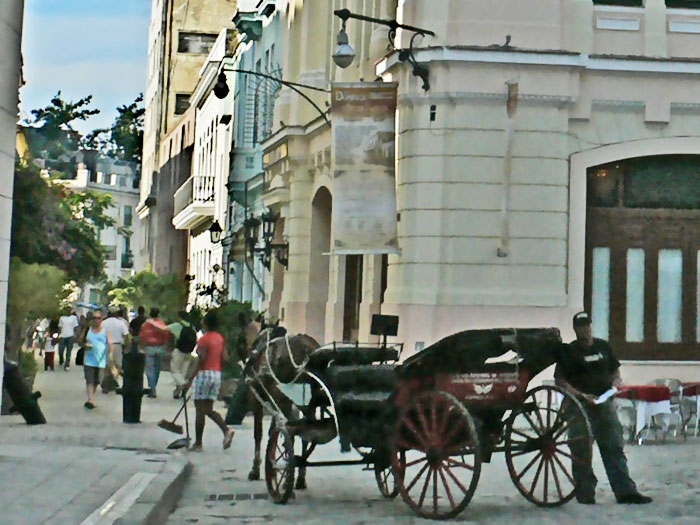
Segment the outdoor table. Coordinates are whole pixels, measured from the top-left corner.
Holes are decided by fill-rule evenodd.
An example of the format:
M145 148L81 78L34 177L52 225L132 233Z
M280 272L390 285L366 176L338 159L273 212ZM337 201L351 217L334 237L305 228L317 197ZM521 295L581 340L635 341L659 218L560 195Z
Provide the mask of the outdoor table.
M670 404L671 396L671 391L666 385L625 385L620 388L620 393L616 396L621 399L627 399L631 401L634 406L636 423L635 428L635 435L639 438L642 431L648 428L651 418L655 416L662 416L663 420L662 424L664 428L667 428L670 422L671 408Z

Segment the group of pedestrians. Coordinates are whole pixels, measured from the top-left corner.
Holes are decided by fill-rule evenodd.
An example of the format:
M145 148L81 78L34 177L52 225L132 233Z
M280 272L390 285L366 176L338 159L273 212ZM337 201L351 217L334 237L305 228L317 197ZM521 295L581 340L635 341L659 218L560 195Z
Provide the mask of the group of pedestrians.
M54 355L58 349L60 367L69 370L74 344L80 347L75 357L76 364L83 365L87 399L83 406L90 410L97 408L96 399L98 389L107 394L117 389L123 372L123 357L125 352L139 352L145 354L148 397L155 399L160 375L168 347L172 346L170 368L175 385L173 396L176 400L186 395L192 386L196 412L196 439L192 450L201 450L206 417L212 419L223 432L225 449L230 447L234 432L226 426L224 418L212 408L220 393L222 370L228 360L224 337L219 331L219 320L215 312L206 313L201 328L191 321L187 312L181 310L176 321L168 325L160 317L159 308L152 308L147 317L145 307L139 306L135 317L129 323L125 309L112 309L106 318L102 310L96 309L80 319L68 309L58 318L42 321L35 329L34 344L45 357L45 370L55 370Z

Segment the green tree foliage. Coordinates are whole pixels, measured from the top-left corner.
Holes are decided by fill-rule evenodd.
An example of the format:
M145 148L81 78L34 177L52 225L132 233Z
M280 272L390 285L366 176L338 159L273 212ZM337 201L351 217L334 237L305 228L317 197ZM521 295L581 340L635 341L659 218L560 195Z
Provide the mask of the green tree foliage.
M139 94L132 104L121 106L117 108L118 115L110 128L106 129L96 129L85 137L84 146L92 149L96 149L105 155L118 160L124 160L140 163L142 158L143 133L145 109L142 105L143 99L143 94Z
M61 98L61 90L52 98L49 105L44 108L32 110L33 120L29 122L30 125L41 129L41 135L44 143L35 147L47 152L48 157L58 159L61 155L70 154L78 150L80 143L80 135L73 128L71 123L77 120L84 121L92 116L100 113L99 109L92 109L88 107L92 102L92 95L80 99L76 102L66 101ZM34 156L39 156L37 151Z
M27 264L17 257L12 257L10 267L9 291L8 296L8 323L10 358L16 359L21 346L23 336L31 323L36 319L45 317L50 318L59 314L61 303L69 294L69 279L65 271L48 264Z
M107 210L112 204L111 196L97 192L70 193L61 185L43 178L38 167L26 159L18 159L15 168L13 217L11 254L26 263L50 264L66 272L69 278L79 285L92 281L98 282L104 278L104 262L106 254L99 240L99 230L114 225L114 219L106 215Z
M168 321L174 321L177 317L177 312L185 308L187 297L187 290L183 278L175 273L160 275L153 272L148 268L125 279L121 278L115 284L109 284L107 294L111 299L111 304L133 307L144 306L147 310L153 307L160 308L162 318Z

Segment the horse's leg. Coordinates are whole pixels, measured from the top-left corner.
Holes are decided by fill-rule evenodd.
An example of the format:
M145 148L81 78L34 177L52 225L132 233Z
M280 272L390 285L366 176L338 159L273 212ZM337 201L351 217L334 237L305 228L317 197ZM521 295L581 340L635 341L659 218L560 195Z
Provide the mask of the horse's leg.
M296 482L295 489L301 490L307 488L306 480L305 475L306 477L306 467L301 465L298 469L298 473ZM302 457L305 459L308 448L308 442L302 439Z
M262 405L259 402L251 393L249 399L252 404L254 419L254 439L255 447L253 465L248 477L251 481L260 479L261 456L261 452L263 413Z

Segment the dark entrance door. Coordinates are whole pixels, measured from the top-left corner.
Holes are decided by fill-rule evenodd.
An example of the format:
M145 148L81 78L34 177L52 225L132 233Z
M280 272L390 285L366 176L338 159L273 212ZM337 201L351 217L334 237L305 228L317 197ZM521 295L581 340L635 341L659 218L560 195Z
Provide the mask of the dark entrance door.
M363 255L346 255L345 283L344 305L343 328L343 340L356 342L358 337L360 305L362 294Z
M664 156L630 160L590 169L588 175L588 194L585 293L585 308L591 312L594 323L594 335L609 340L621 358L628 359L675 360L700 360L698 309L698 253L700 234L700 162L697 157Z

